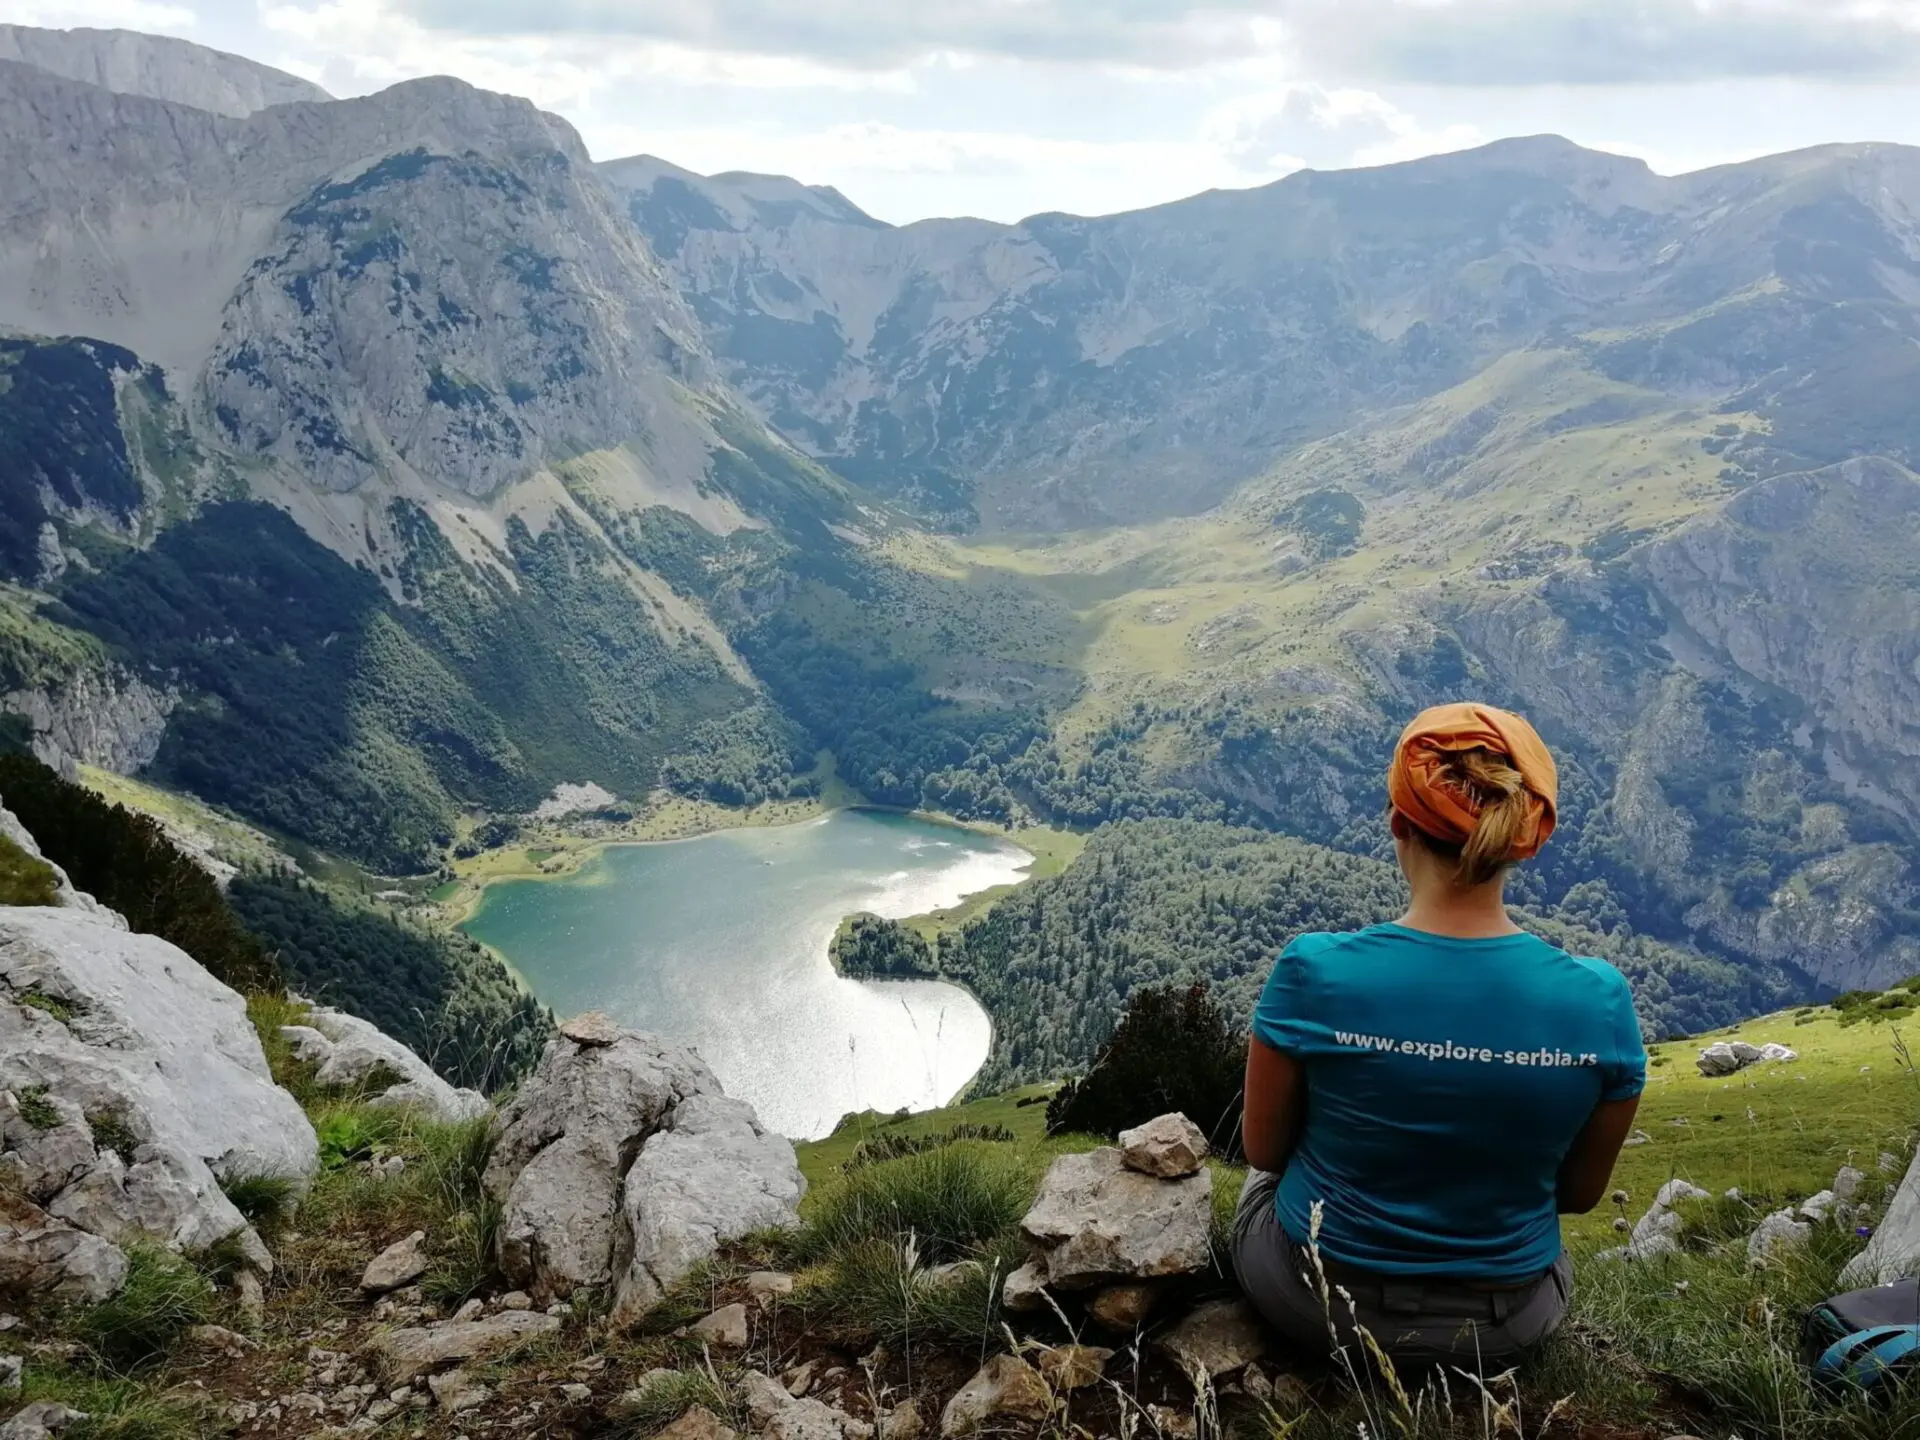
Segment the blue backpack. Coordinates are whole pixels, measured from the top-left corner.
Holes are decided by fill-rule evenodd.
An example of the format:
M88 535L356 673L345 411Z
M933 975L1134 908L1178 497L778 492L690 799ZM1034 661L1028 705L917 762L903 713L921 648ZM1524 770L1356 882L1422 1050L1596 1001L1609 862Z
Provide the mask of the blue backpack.
M1903 1387L1908 1381L1920 1381L1920 1279L1910 1279L1834 1297L1813 1308L1806 1320L1805 1333L1814 1379L1827 1387L1889 1392Z

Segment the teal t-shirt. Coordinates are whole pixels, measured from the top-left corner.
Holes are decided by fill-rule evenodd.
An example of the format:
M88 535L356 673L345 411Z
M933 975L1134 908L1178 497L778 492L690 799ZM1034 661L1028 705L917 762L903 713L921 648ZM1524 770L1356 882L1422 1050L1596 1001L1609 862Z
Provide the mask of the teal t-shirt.
M1307 1241L1314 1202L1323 1202L1320 1248L1331 1259L1378 1273L1520 1281L1548 1268L1561 1253L1556 1194L1560 1165L1598 1103L1637 1095L1645 1085L1646 1054L1627 981L1604 961L1573 956L1529 934L1473 940L1440 937L1389 923L1354 933L1302 935L1279 958L1256 1007L1253 1028L1258 1039L1303 1063L1307 1094L1304 1128L1283 1175L1276 1202L1280 1223L1294 1241Z

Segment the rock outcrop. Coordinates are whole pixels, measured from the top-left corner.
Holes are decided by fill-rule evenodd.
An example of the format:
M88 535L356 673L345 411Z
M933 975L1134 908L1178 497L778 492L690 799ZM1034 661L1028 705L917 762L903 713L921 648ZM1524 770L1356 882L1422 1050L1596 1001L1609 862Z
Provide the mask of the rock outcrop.
M307 1025L282 1027L282 1033L293 1046L298 1058L317 1065L316 1081L330 1086L363 1086L372 1076L397 1076L391 1084L371 1095L367 1102L377 1108L412 1109L437 1122L450 1123L482 1118L492 1107L477 1091L452 1087L409 1048L363 1019L327 1007L312 1007Z
M257 62L179 39L121 29L53 29L0 24L0 57L114 92L150 97L234 117L245 116L270 105L331 100L330 94L316 84Z
M1840 1282L1849 1288L1865 1288L1920 1273L1920 1148L1917 1149L1902 1179L1891 1195L1885 1215L1863 1251L1850 1262L1841 1273Z
M258 1270L271 1266L266 1250L222 1190L220 1181L267 1174L303 1184L317 1167L316 1135L296 1101L274 1083L241 996L215 979L182 950L154 936L129 933L116 917L76 904L67 908L0 908L0 1122L0 1188L12 1196L0 1235L0 1271L27 1274L30 1284L93 1296L119 1282L115 1258L71 1231L111 1245L146 1236L180 1250L200 1250L236 1235Z
M1711 1078L1729 1075L1756 1064L1782 1062L1799 1059L1798 1053L1787 1046L1772 1041L1760 1047L1738 1040L1730 1042L1717 1042L1702 1049L1696 1061L1697 1069L1702 1076Z
M716 1078L692 1050L618 1028L597 1017L590 1023L568 1022L549 1044L539 1065L496 1121L496 1144L484 1179L489 1192L503 1206L497 1253L504 1273L544 1303L584 1288L612 1290L616 1319L630 1322L657 1302L664 1291L727 1241L759 1229L796 1225L804 1184L789 1141L763 1130L750 1106L725 1096Z
M1034 1204L1022 1221L1022 1230L1036 1246L1036 1263L1044 1267L1047 1286L1064 1290L1088 1289L1113 1281L1155 1279L1196 1272L1208 1262L1212 1188L1210 1173L1204 1170L1179 1179L1166 1179L1129 1168L1121 1149L1103 1147L1089 1152L1060 1156L1052 1162Z
M1679 1238L1684 1227L1684 1218L1674 1207L1684 1200L1711 1199L1709 1192L1682 1179L1672 1179L1662 1186L1653 1203L1634 1225L1628 1243L1624 1246L1603 1252L1596 1258L1608 1259L1646 1260L1677 1252L1680 1247Z

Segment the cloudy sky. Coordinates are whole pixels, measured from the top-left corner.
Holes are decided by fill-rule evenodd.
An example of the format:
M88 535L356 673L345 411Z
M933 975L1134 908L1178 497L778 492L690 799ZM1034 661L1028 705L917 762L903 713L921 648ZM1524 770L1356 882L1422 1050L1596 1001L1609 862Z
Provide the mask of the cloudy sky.
M888 221L961 213L1008 220L1046 209L1096 214L1157 203L1210 187L1259 185L1295 169L1385 163L1510 135L1555 132L1589 145L1637 155L1667 174L1831 140L1920 140L1920 0L0 0L0 19L46 25L119 25L180 35L294 71L344 97L433 72L528 96L574 121L598 159L648 151L703 172L750 168L832 185Z

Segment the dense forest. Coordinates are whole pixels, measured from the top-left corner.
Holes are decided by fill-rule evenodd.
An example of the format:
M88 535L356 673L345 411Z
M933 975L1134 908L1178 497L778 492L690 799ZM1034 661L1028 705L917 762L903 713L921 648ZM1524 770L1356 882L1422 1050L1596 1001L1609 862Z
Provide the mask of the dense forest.
M304 996L368 1020L415 1051L452 1083L491 1092L514 1080L536 1061L553 1025L551 1018L490 953L473 941L405 923L386 912L339 898L310 883L282 873L237 876L228 892L232 906L246 926L274 951L295 989Z
M241 874L224 894L211 876L171 841L160 824L62 778L29 754L0 753L0 802L15 814L50 860L64 868L75 885L121 914L135 932L155 934L180 948L238 991L280 993L287 988L371 1021L406 1043L455 1084L491 1091L509 1083L535 1061L552 1026L551 1017L476 943L407 925L384 910L346 900L308 882L283 874Z
M1025 886L928 950L916 934L890 922L864 917L841 932L835 960L850 975L938 974L966 985L979 996L995 1021L994 1049L976 1084L984 1093L1081 1069L1111 1031L1135 989L1174 982L1206 982L1214 999L1243 1026L1275 956L1299 932L1358 928L1398 914L1405 894L1395 869L1381 860L1247 828L1182 819L1114 823L1095 833L1079 861L1063 874ZM1786 979L1638 935L1619 917L1548 908L1522 911L1522 920L1556 945L1611 961L1632 980L1644 1027L1654 1035L1701 1029L1765 1009L1790 994Z

